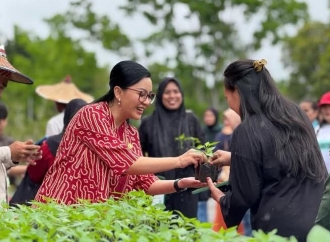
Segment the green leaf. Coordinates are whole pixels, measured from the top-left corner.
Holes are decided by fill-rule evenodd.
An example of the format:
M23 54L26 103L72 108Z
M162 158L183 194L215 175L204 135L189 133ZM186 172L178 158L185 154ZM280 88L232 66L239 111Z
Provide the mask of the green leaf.
M320 242L318 241L326 242L330 242L330 231L329 231L321 226L319 225L315 225L308 234L307 238L307 242Z

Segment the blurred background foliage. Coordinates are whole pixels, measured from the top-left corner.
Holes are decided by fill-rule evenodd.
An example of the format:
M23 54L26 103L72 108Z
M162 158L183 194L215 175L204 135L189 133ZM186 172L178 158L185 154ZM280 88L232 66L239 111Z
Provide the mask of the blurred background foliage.
M223 111L227 106L223 93L222 80L223 71L227 64L236 59L245 58L262 47L265 40L271 40L272 45L282 45L284 53L284 62L291 72L289 80L276 80L282 92L297 102L305 98L317 99L326 89L330 89L329 73L327 68L330 58L330 48L327 44L330 36L329 24L312 22L309 17L306 3L295 0L199 0L192 1L182 0L126 0L118 9L126 14L128 22L132 16L143 16L148 24L155 30L141 38L132 38L120 28L120 24L115 22L108 16L99 14L93 10L93 1L88 0L72 1L66 12L59 13L44 20L49 28L49 36L43 37L15 26L14 37L5 43L8 58L15 67L35 81L35 85L29 86L9 83L9 87L3 94L2 99L9 107L9 125L6 133L17 139L32 138L36 140L43 137L47 120L56 113L54 103L37 96L34 89L41 84L54 84L62 80L67 74L71 75L73 82L82 90L98 98L109 90L108 81L109 71L114 64L110 59L107 65L100 65L93 48L119 56L123 59L135 60L144 64L151 70L155 92L157 88L157 82L167 76L175 76L180 80L185 92L185 103L187 108L193 110L200 119L204 110L211 106ZM235 14L239 14L247 24L258 21L258 27L250 33L251 41L243 40L238 31ZM226 9L235 9L231 17L226 14ZM195 28L190 27L189 22L197 23ZM162 60L156 57L159 53L163 56ZM147 110L146 115L152 111L152 107ZM183 23L188 23L185 28Z

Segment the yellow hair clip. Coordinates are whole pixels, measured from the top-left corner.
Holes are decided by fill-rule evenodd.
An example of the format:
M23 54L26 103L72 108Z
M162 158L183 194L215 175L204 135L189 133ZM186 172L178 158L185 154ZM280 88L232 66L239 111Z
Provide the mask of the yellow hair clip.
M259 72L260 72L267 63L268 62L264 59L260 59L262 60L257 60L253 62L253 66L256 71Z

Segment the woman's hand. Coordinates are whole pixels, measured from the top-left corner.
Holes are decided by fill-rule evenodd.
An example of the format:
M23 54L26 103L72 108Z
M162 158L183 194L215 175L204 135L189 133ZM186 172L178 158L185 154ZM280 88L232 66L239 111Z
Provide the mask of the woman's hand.
M226 195L222 192L222 191L218 189L212 181L213 180L209 177L207 177L207 184L211 192L211 197L218 203L220 203L220 198Z
M204 187L208 185L207 183L199 182L201 181L197 180L193 177L187 177L185 178L181 178L178 183L178 187L181 188L197 188Z
M218 164L220 166L230 166L231 160L231 152L226 151L222 150L218 150L214 152L212 157L210 159L210 163L213 164Z
M203 162L207 160L207 158L203 152L193 149L191 149L189 150L180 156L178 157L181 169L182 168L184 168L188 166L193 164L195 168L197 167L200 162Z

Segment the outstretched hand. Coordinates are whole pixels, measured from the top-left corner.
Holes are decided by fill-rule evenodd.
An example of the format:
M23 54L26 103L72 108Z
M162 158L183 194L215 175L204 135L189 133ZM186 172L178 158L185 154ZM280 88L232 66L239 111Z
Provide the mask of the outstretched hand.
M181 178L178 185L181 188L199 188L207 186L208 184L204 182L199 182L201 181L197 180L193 177L188 177L184 178Z
M42 155L40 150L40 146L34 144L33 140L28 140L24 142L17 141L13 142L9 147L11 151L11 159L16 162L27 162L30 164L34 165L36 163L33 161L41 159Z
M222 191L218 189L212 181L213 180L209 177L207 177L207 184L211 192L211 197L218 203L220 202L220 198L226 195L222 192Z
M193 164L195 168L197 167L200 162L204 162L207 159L204 153L200 151L193 149L191 149L189 150L180 156L179 155L179 160L181 168L185 168L186 166L191 165Z

